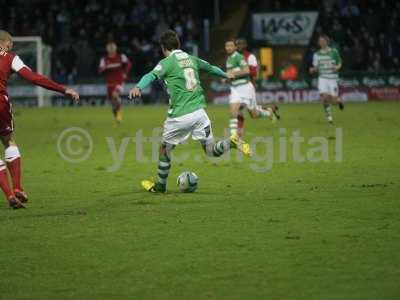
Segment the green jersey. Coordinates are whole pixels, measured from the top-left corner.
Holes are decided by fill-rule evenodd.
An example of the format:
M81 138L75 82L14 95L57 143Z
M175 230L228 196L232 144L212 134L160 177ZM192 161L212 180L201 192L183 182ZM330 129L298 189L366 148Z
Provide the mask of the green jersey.
M313 66L317 68L320 78L329 79L339 79L338 71L334 68L341 63L341 58L339 54L337 49L333 48L329 48L326 50L321 50L315 53L313 59Z
M170 107L168 111L168 117L176 117L188 114L202 108L206 107L206 101L203 89L201 86L199 78L199 70L211 68L212 66L206 62L181 50L173 50L169 56L161 60L151 72L159 79L163 79L167 87L167 91L170 97L169 102Z
M244 67L248 65L243 55L242 55L238 52L236 51L227 57L226 66L227 71L239 71ZM232 81L231 80L231 85L235 86L245 84L249 82L250 81L250 77L249 76L245 76Z

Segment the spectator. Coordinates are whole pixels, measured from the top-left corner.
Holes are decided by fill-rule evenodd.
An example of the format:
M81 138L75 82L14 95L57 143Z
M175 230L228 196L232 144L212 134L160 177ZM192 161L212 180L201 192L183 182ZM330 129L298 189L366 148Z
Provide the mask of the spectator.
M335 19L334 22L332 30L332 36L333 40L339 44L339 45L343 45L345 41L345 38L346 34L344 29L338 19Z
M79 52L79 56L78 54L76 58L77 73L81 76L85 78L89 77L92 73L93 68L95 68L95 63L94 59L95 57L94 52L90 46L87 39L81 39L76 45L76 52Z
M364 59L365 54L365 50L363 46L361 44L359 39L358 38L354 38L353 41L353 45L351 49L351 53L352 65L354 70L361 70L363 67L363 65L365 58Z
M393 72L400 72L400 61L399 57L394 57L393 61L390 67L390 70Z
M341 16L344 17L358 17L360 14L360 10L356 3L353 3L353 1L349 0L345 6L341 9Z
M49 0L38 0L36 1L7 1L7 5L2 10L1 27L11 32L16 36L21 35L41 35L46 43L53 47L53 65L59 65L52 70L63 77L65 73L70 80L75 80L77 75L81 77L96 76L96 68L90 71L91 60L97 61L96 57L102 54L103 45L110 40L115 40L127 54L131 53L144 59L141 63L145 66L155 64L154 57L159 58L158 36L168 28L175 28L184 43L189 35L191 43L198 39L198 31L196 27L196 21L184 2L177 0L115 0L111 2L104 0L90 0L86 1L66 0L53 1ZM132 40L135 46L134 50L129 49ZM135 72L138 77L144 73L137 73L135 67ZM71 45L76 45L75 49L71 49ZM77 56L76 50L82 55ZM82 41L87 38L87 42Z

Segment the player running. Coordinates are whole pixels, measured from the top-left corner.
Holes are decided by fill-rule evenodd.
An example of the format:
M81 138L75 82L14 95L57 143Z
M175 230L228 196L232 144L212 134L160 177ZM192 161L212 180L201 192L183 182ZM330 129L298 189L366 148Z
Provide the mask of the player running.
M241 54L242 54L247 63L249 67L249 74L250 80L253 84L255 87L258 71L258 64L256 56L247 49L248 45L246 39L242 38L237 38L236 43L237 51Z
M79 95L73 90L60 85L45 77L32 71L22 61L18 56L10 52L12 48L13 44L11 35L7 31L0 30L0 139L5 148L5 161L0 160L0 187L4 193L7 200L10 206L15 209L24 207L23 203L28 202L28 197L23 188L21 182L21 155L17 146L13 138L14 123L11 104L7 93L8 79L12 73L16 73L21 77L34 84L50 90L56 91L70 97L76 101L79 101ZM11 185L8 178L7 169L9 171L12 183Z
M257 106L255 88L253 84L250 80L250 75L251 73L250 68L243 55L238 52L234 39L230 39L225 42L225 49L228 56L226 63L227 74L234 80L231 80L230 97L229 101L230 105L230 121L229 126L231 134L239 134L238 125L238 117L240 114L241 107L246 107L249 113L252 118L267 118L273 121L279 116L277 113L277 107L268 107L264 108L258 105Z
M321 35L319 38L319 42L320 50L313 55L313 65L310 69L310 73L318 73L318 88L325 113L327 121L331 124L333 121L331 104L337 104L342 111L344 109L344 105L339 96L338 85L339 76L338 73L342 66L342 61L337 49L329 47L329 38L325 35Z
M131 69L132 64L125 54L121 54L117 52L117 45L113 42L109 42L106 46L107 55L101 58L99 66L99 74L104 74L106 78L108 99L110 99L112 105L112 109L115 119L118 125L122 120L122 104L121 100L120 95L123 91L123 84L127 77Z
M171 152L174 147L188 139L191 134L194 140L198 140L201 144L205 152L208 156L219 157L231 148L235 148L247 155L251 154L250 148L249 144L245 143L235 134L228 140L214 141L211 124L207 114L204 109L206 106L206 102L203 89L201 86L199 78L199 71L204 71L223 78L229 78L229 76L218 67L211 65L207 62L180 50L180 42L176 32L169 30L161 35L160 40L161 47L165 58L160 61L152 71L143 76L135 88L130 91L129 96L131 98L140 97L142 90L158 79L165 81L170 98L170 107L168 111L168 116L164 124L161 146L160 147L158 167L158 178L157 182L146 180L141 183L146 191L164 193L166 190L167 180L171 166Z

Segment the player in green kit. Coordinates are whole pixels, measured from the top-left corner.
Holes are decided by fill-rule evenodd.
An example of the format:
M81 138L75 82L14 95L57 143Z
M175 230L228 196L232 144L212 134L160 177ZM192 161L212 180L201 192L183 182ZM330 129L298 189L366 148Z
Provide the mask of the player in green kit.
M150 192L165 192L168 177L171 166L171 152L174 147L188 139L192 135L193 140L198 140L201 144L206 154L210 156L216 157L220 156L232 148L235 148L247 155L251 155L250 145L244 142L236 135L232 135L229 140L214 141L211 125L210 121L205 111L206 103L204 92L201 86L199 78L199 71L204 71L223 78L229 78L229 76L219 68L211 65L207 62L180 50L180 42L176 32L169 30L161 35L160 40L161 47L165 58L161 60L153 70L142 77L137 86L129 92L129 98L141 97L141 91L148 86L155 80L160 79L164 80L170 97L168 116L164 124L161 146L160 147L158 167L158 179L156 183L150 180L145 180L141 183L144 189Z
M331 104L337 104L342 111L344 109L344 105L339 96L338 89L339 74L338 73L342 66L342 61L337 49L329 47L329 38L325 35L321 35L319 38L319 42L320 50L314 54L313 61L313 65L310 69L310 73L318 73L318 88L326 117L329 123L333 123L332 111Z
M234 39L230 39L225 42L225 50L228 56L227 57L226 65L227 73L232 78L231 82L229 102L230 114L230 120L229 125L231 134L235 134L238 133L238 117L242 108L246 107L249 113L252 118L266 118L275 121L279 115L277 106L269 107L264 108L257 104L256 99L256 93L254 85L250 80L250 69L243 55L239 53Z

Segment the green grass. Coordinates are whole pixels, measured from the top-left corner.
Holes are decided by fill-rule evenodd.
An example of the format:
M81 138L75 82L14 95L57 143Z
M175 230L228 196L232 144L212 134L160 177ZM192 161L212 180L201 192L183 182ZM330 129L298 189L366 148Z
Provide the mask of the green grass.
M345 112L334 111L336 126L343 128L343 162L334 162L335 139L329 138L329 162L297 162L291 159L281 164L276 157L271 172L259 173L252 171L253 160L212 161L205 159L199 146L192 141L176 150L179 155L187 153L196 158L173 166L167 195L153 195L140 191L139 180L154 175L156 164L152 162L138 162L135 158L135 143L129 142L124 162L117 172L107 172L113 161L105 137L113 137L119 147L123 137L133 136L140 129L149 137L153 128L161 126L165 115L166 107L137 107L126 109L124 124L116 130L111 127L111 117L108 108L17 109L17 126L16 137L24 158L24 185L31 198L26 210L11 211L4 201L0 209L0 299L294 299L400 299L400 130L400 103L347 104ZM274 136L274 156L278 152L279 127L286 128L288 137L297 128L306 139L315 136L332 137L335 131L325 123L320 105L283 105L283 120L274 127L264 121L248 121L248 140L258 136ZM84 128L93 137L93 152L89 159L76 165L62 160L57 151L57 138L64 129L73 126ZM200 176L199 189L193 194L180 194L175 185L176 175L185 170L192 170ZM210 107L208 111L217 137L221 136L228 121L227 107ZM144 147L146 155L150 156L151 144ZM78 149L79 140L72 143L74 151ZM303 146L303 154L310 146ZM266 150L260 146L258 154ZM288 141L288 154L292 146Z

